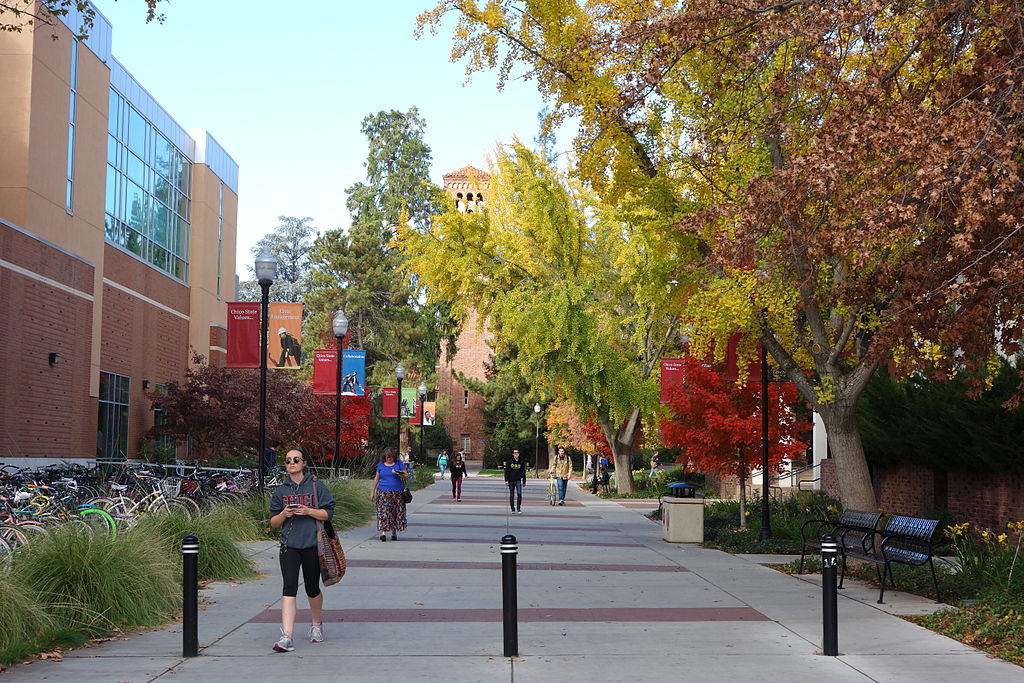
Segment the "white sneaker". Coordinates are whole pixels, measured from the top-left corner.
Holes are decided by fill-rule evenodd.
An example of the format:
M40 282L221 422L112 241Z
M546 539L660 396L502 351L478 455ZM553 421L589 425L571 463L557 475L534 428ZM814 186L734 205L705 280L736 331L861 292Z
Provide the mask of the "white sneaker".
M321 622L320 624L311 624L309 631L309 638L311 643L319 643L324 641L323 630L323 626Z
M281 632L281 637L273 646L273 650L279 652L290 652L294 651L293 639L285 634L283 630Z

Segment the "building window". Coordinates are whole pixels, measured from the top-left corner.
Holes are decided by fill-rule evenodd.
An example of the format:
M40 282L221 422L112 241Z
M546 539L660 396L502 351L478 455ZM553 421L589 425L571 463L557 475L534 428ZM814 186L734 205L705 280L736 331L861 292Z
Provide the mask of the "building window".
M168 462L175 459L177 443L174 437L166 435L161 435L153 439L153 446L155 459L159 462ZM161 403L153 403L154 421L154 426L163 426L170 423L170 417ZM163 396L167 394L167 384L156 383L155 387L155 391Z
M66 174L66 209L68 213L72 213L73 196L75 129L77 102L77 88L78 54L79 41L75 38L71 43L71 63L69 79L70 88L69 93L68 140Z
M460 443L461 449L464 453L468 455L471 451L471 435L467 434L460 434Z
M464 407L469 407L469 394L470 394L469 390L464 390L463 393L463 401Z
M192 165L188 158L135 109L128 101L112 88L109 97L106 193L106 239L178 279L187 282L191 201L190 194Z
M101 372L100 377L98 424L97 441L97 458L112 460L127 460L128 434L128 406L130 378L113 373Z

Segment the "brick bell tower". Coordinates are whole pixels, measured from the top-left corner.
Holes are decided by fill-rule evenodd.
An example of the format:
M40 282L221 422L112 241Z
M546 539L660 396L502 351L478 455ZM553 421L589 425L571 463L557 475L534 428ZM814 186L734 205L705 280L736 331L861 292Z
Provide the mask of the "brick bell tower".
M438 395L450 397L451 412L446 421L455 445L455 451L464 450L468 460L482 461L485 442L483 409L485 404L484 398L458 382L454 374L459 373L485 382L485 364L492 353L488 343L494 337L487 328L480 329L476 311L470 310L456 344L456 353L450 357L443 342L437 371L438 381ZM460 213L483 211L489 188L489 173L472 166L468 166L443 175L444 188Z

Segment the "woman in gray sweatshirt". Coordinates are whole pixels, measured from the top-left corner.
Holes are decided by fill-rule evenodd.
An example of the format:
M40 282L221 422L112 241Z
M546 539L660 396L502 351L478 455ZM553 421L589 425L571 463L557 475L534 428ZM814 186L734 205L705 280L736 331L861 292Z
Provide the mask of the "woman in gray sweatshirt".
M323 595L320 589L320 566L317 548L317 520L326 521L332 518L336 502L325 484L307 472L304 455L298 450L290 450L285 457L285 467L289 478L273 492L270 505L271 527L282 529L280 539L280 563L283 579L281 615L282 619L281 636L272 648L280 653L294 651L293 630L297 607L298 576L300 567L312 617L309 638L312 643L323 642L322 612Z

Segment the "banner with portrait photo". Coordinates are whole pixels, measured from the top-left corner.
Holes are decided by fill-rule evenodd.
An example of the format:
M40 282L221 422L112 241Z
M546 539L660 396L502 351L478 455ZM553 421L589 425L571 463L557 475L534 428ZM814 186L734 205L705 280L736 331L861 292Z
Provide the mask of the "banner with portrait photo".
M303 303L270 302L269 311L267 362L270 368L296 370L301 366L303 357L301 342L302 336Z
M436 402L430 401L423 403L417 401L415 405L415 414L409 418L409 426L418 426L420 423L420 414L423 418L423 426L434 426L436 413ZM422 406L422 413L421 412L421 404Z
M229 368L260 368L260 302L228 302L227 307L227 356L225 365Z

